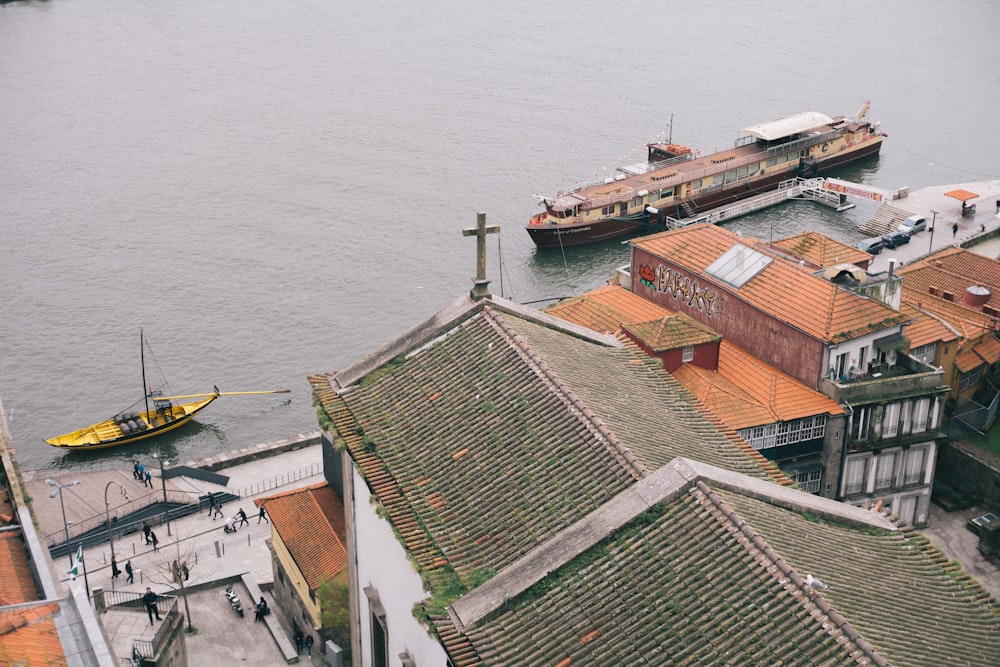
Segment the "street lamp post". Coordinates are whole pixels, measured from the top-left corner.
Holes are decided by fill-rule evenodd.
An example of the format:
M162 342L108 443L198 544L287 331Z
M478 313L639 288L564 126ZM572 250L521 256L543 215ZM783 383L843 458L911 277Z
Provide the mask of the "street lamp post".
M930 231L930 236L929 253L933 252L933 238L934 232L936 225L936 217L939 212L932 210L932 219Z
M113 485L118 485L121 491L121 495L125 497L126 501L130 501L126 488L119 482L112 480L107 483L105 488L104 497L106 512L106 522L108 531L108 535L112 559L115 557L112 529L110 520L109 503L107 495L108 489Z
M46 479L45 482L51 486L58 486L55 490L50 493L50 498L59 496L63 522L64 522L65 541L67 548L71 568L73 565L73 554L71 549L69 549L69 541L68 524L66 518L64 503L62 493L63 488L74 486L80 484L80 480L76 480L65 484L59 484L55 479Z
M165 464L169 464L170 462L165 460L161 455L155 454L153 456L158 459L159 463L161 483L163 492L164 504L168 536L171 536L171 532L168 500L165 486L164 467Z

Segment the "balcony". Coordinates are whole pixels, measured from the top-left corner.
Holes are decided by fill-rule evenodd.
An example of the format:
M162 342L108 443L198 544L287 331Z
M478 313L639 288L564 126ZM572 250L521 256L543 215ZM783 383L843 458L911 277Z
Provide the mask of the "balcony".
M855 405L899 398L946 392L950 388L945 384L943 371L906 355L898 355L898 363L891 366L883 364L873 364L862 370L855 369L846 377L834 379L826 378L821 379L820 389L838 403L847 403Z

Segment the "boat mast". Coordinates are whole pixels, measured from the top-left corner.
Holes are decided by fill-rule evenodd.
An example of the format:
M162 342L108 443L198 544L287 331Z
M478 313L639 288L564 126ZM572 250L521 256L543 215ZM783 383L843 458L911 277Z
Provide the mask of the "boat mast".
M144 339L143 326L140 324L140 355L142 370L143 393L145 405L145 413L149 419L149 406L148 402L149 392L147 388L144 359Z

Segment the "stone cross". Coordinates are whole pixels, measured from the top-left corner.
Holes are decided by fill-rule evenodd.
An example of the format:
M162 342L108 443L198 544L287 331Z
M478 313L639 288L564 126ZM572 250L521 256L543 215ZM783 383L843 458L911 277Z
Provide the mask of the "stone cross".
M463 236L477 236L477 273L473 280L474 286L470 293L470 297L475 300L491 296L488 287L489 281L486 276L486 234L500 233L500 226L496 225L487 227L485 213L477 212L477 226L473 228L466 228L462 230Z

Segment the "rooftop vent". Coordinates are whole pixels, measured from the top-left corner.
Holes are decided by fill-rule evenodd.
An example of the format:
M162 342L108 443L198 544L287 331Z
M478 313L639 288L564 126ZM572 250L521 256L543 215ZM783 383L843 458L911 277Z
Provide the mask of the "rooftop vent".
M991 297L991 293L989 289L983 285L974 285L967 288L964 299L966 304L971 307L977 308L987 303Z

